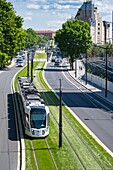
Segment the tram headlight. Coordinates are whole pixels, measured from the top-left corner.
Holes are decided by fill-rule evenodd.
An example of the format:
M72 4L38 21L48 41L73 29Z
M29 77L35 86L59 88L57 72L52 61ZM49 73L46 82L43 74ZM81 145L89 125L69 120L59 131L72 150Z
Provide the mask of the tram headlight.
M34 135L34 130L32 130L32 134Z
M42 135L46 134L45 133L45 130L42 130Z

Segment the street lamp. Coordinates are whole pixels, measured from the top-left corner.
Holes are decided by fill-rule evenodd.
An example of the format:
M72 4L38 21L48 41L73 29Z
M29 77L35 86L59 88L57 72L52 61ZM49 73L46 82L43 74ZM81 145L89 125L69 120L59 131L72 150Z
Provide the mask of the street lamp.
M106 75L105 88L105 97L107 97L107 76L108 78L107 71L107 52L108 48L103 48L106 50L105 57L106 58L105 63L106 63L105 66L106 69L104 70L106 70L105 75Z
M105 74L105 78L106 76L105 83L105 97L107 97L107 80L108 76L107 69L107 50L111 48L101 46L97 46L99 47L105 49L106 53L105 51L105 71L106 69ZM106 46L107 40L107 30L109 26L107 25L111 23L113 24L113 22L103 21L104 27L104 41ZM98 45L94 45L96 46Z
M32 55L31 62L31 82L33 82L33 57Z
M87 49L86 51L86 67L85 71L86 75L86 79L85 83L87 86Z
M100 48L105 49L106 53L105 51L105 71L106 69L105 74L105 97L107 97L107 80L108 76L107 71L107 62L108 64L107 59L107 50L111 48L104 47L99 45L100 46L94 45L95 46Z
M31 82L33 82L33 61L35 53L35 51L33 49L32 51L31 64Z
M61 82L61 78L60 80L60 101L59 114L59 148L62 147L62 93Z
M29 51L27 54L27 77L29 77Z

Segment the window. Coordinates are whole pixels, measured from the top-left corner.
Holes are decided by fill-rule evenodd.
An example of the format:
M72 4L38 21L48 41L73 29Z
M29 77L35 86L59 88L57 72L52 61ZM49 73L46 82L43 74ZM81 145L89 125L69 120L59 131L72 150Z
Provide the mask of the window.
M26 128L29 129L29 116L30 115L26 114Z
M32 128L37 128L38 129L47 127L46 126L46 113L45 109L37 109L39 108L35 109L37 108L32 108L30 114L31 114L30 117L30 123Z

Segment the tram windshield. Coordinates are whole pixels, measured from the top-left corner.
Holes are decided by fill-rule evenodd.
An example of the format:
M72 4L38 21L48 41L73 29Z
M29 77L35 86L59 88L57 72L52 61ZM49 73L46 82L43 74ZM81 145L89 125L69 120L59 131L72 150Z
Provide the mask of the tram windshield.
M32 108L31 110L30 119L31 128L37 128L38 129L47 127L46 126L46 111L43 109Z

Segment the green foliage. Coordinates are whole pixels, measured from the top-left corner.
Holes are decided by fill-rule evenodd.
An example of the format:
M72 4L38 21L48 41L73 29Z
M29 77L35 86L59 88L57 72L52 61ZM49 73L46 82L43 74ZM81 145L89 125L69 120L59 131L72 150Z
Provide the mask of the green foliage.
M25 32L22 28L23 20L21 17L16 15L16 12L15 12L11 3L6 1L7 0L1 0L0 3L0 38L0 51L3 53L7 53L7 56L8 54L10 61L16 53L18 51L23 48L24 48L25 40L26 33Z
M93 57L98 57L105 53L105 50L104 49L97 46L95 46L97 47L93 46L88 50L88 54Z
M36 47L36 45L42 46L46 45L45 44L48 40L49 39L45 36L42 37L37 34L36 31L31 28L28 28L26 31L27 35L26 40L26 45L25 43L26 48L30 48L32 46Z
M106 55L106 51L107 53L109 56L109 57L113 55L113 45L110 41L109 43L107 43L103 45L93 46L88 50L88 54L93 57L101 57L105 55Z
M37 43L37 44L42 46L46 44L48 42L49 38L46 36L42 36L44 37L39 36L40 38L38 42Z
M32 28L28 28L26 31L27 34L26 39L26 46L25 44L26 48L30 48L32 45L33 47L35 43L39 40L39 36L37 34Z
M107 47L107 54L108 52L109 56L112 56L113 54L113 43L110 42L105 45L104 46L106 49Z
M67 22L62 25L62 29L58 30L56 33L55 40L58 45L58 46L62 52L63 51L68 57L69 55L72 62L75 61L73 60L80 56L81 52L83 54L91 47L92 43L91 37L90 34L90 28L87 22L86 22L79 20L68 20Z
M36 53L35 59L36 58L40 59L41 57L41 59L44 58L46 59L47 57L46 53Z
M9 58L7 54L5 53L0 52L0 68L3 68L4 67L6 63L8 63Z

